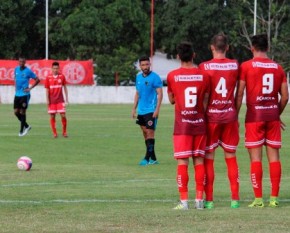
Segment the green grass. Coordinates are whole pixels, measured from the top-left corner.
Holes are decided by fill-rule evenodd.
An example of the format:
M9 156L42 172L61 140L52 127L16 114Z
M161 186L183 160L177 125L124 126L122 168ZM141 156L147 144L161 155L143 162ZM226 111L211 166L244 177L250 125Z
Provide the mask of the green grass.
M283 146L281 153L283 172L280 195L281 205L277 210L266 207L262 209L251 209L246 206L254 199L249 177L249 160L247 151L244 147L243 125L244 105L240 117L241 141L237 152L240 171L240 183L241 209L230 209L230 193L222 150L218 148L215 162L216 176L214 195L215 199L215 209L200 211L193 209L189 211L172 211L178 200L178 193L175 181L176 162L172 156L172 140L173 106L163 104L156 133L156 152L161 165L142 167L137 165L144 154L145 148L140 129L130 117L132 105L70 105L67 112L69 138L53 139L49 125L49 119L45 105L31 105L28 111L28 122L33 126L28 136L18 138L19 124L13 114L12 105L0 105L0 232L38 233L43 232L69 233L92 232L151 232L264 232L289 232L290 192L290 157L290 130L283 132ZM19 171L16 167L16 161L22 154L32 158L33 162L32 170L28 172ZM264 156L264 197L268 200L270 187L267 162ZM190 184L190 197L194 199L193 169L191 169ZM290 111L288 106L283 116L285 123L290 126ZM60 128L60 120L58 115L58 128Z

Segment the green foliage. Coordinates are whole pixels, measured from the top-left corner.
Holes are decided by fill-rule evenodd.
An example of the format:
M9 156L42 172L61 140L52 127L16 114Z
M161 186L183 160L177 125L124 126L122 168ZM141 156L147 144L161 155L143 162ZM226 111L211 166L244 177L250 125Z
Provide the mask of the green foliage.
M121 80L129 79L134 80L136 71L133 65L134 59L144 54L150 56L150 31L151 1L129 0L49 0L49 58L56 59L91 59L99 63L96 71L102 83L108 85L114 84L114 73L119 72ZM249 38L253 32L253 1L245 0L241 1L231 0L154 0L154 49L166 52L170 58L176 56L176 45L185 40L192 42L197 54L197 64L212 57L208 47L209 41L213 35L219 32L223 32L229 36L231 45L228 56L236 59L241 62L251 57ZM14 1L2 0L0 8L0 59L12 59L23 53L29 59L41 59L45 57L45 0L18 0ZM289 44L290 32L289 21L290 4L288 0L258 1L257 33L267 32L271 40L271 50L269 55L283 65L286 70L290 70ZM268 23L269 2L271 19ZM133 61L132 65L119 65ZM270 22L270 32L266 31ZM111 64L103 64L105 60ZM123 51L128 52L124 57ZM125 63L119 62L125 59Z

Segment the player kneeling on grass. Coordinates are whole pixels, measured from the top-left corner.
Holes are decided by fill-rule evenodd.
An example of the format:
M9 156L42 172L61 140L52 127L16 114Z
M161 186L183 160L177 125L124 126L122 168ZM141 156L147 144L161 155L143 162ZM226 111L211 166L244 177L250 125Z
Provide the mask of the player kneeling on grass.
M188 210L188 185L189 177L188 172L189 158L193 159L195 175L196 190L195 205L195 209L203 209L204 207L203 199L205 171L204 164L204 160L206 141L205 111L208 101L209 88L210 88L208 75L201 70L195 65L193 63L194 54L192 46L190 43L184 42L177 47L178 57L181 61L181 67L170 72L167 77L168 91L168 97L171 104L175 104L175 117L173 137L174 149L174 157L177 161L177 174L176 179L180 196L180 203L173 209L182 210Z
M50 123L54 138L57 138L58 134L57 135L56 124L56 119L55 117L57 113L60 113L62 125L62 133L63 137L68 137L67 132L67 125L66 110L65 106L68 101L68 93L66 85L66 81L64 75L60 73L59 72L59 63L57 62L53 62L52 67L52 74L48 75L46 78L45 83L46 93L46 97L48 108L48 112L50 115ZM64 90L65 98L64 100L63 91Z

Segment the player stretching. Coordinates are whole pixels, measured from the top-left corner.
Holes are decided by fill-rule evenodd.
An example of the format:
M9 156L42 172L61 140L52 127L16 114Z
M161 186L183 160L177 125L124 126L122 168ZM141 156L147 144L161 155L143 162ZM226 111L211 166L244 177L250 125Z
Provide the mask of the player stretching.
M136 124L139 124L142 131L145 142L146 148L146 153L144 158L140 161L139 165L143 166L150 165L159 164L156 157L155 150L155 131L156 127L162 100L163 97L162 82L158 74L150 70L150 66L151 66L149 57L144 56L139 59L139 65L142 71L142 72L137 75L136 80L136 92L134 98L134 102L131 115L133 119L136 118L136 110L138 106L138 114Z
M30 98L30 92L40 81L36 74L31 71L26 65L25 67L26 59L22 57L19 57L19 66L16 67L14 72L15 80L15 88L14 109L14 113L20 122L20 130L19 135L20 137L24 136L28 133L31 128L31 127L26 121L26 110L27 110ZM30 79L34 79L34 84L29 87L29 81Z
M205 108L208 102L209 82L208 76L196 66L192 63L194 58L194 54L192 46L190 43L184 42L177 47L178 56L181 61L181 67L170 72L167 77L168 89L168 97L171 104L175 104L175 117L173 137L174 157L177 161L177 172L176 179L180 196L180 203L173 209L188 210L188 185L189 177L188 172L189 158L193 159L195 175L196 192L195 201L195 208L200 209L204 209L203 199L205 170L204 167L204 160L206 141Z
M267 57L268 45L267 35L256 35L251 38L251 50L254 58L241 64L240 71L240 78L238 90L237 109L239 112L242 102L244 90L246 88L246 99L247 109L245 123L245 145L249 152L251 164L250 169L250 176L255 197L255 200L248 207L264 207L262 192L262 178L263 174L262 163L262 146L266 145L266 152L269 164L269 170L271 186L271 194L269 204L270 207L277 207L279 204L278 200L281 176L281 165L279 155L279 150L281 147L281 130L280 126L284 126L280 120L280 116L284 109L288 101L288 90L286 77L282 67L278 64Z
M211 92L209 98L209 102L206 114L207 114L207 142L205 160L205 169L206 173L205 192L206 195L205 208L210 209L214 207L213 196L213 187L215 175L214 170L214 163L215 149L220 145L223 149L228 172L228 177L230 184L231 194L231 208L239 208L239 174L236 156L236 149L239 142L239 130L237 113L235 105L234 93L238 78L238 65L237 61L226 58L226 53L229 47L227 37L223 34L217 34L212 38L210 47L213 55L213 59L200 64L200 68L206 72L210 77Z
M53 134L54 138L57 138L58 134L57 135L56 124L56 113L60 113L62 125L62 133L63 137L68 137L67 132L67 123L65 103L68 103L68 92L67 90L65 76L60 73L59 72L59 63L57 62L53 62L52 67L52 74L48 75L46 78L45 83L46 93L46 97L48 108L48 112L50 115L50 124ZM65 99L64 101L63 90L65 95Z

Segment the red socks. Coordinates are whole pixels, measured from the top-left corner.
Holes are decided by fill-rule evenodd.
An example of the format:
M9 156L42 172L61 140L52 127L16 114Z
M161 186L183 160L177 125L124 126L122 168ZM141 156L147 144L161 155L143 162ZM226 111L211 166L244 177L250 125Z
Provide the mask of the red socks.
M271 185L271 196L276 197L280 196L279 195L280 184L281 178L281 165L280 161L276 161L278 162L273 162L269 163L269 169Z
M196 190L196 199L201 200L203 199L204 185L205 173L205 169L204 164L200 164L195 166L194 165L195 174Z
M186 165L178 165L177 168L177 175L176 179L178 187L178 190L180 194L180 200L188 200L188 183L189 179L188 170L188 166ZM204 185L205 170L203 164L198 165L194 166L195 173L196 193L196 199L203 199Z
M228 177L230 184L231 193L232 193L231 199L234 200L239 200L239 171L236 157L231 157L233 158L225 158L226 163L228 172Z
M67 122L67 121L66 117L61 117L62 126L63 132L63 134L66 134Z
M262 198L262 180L263 172L262 163L258 161L254 161L256 162L251 162L250 172L250 176L254 193L256 199L257 198Z
M57 134L56 127L56 119L54 118L50 118L50 123L53 134L56 135Z
M177 170L176 183L177 181L178 188L180 195L180 200L188 200L188 183L189 179L188 172L188 166L186 165L179 165L177 166Z
M214 169L214 160L210 159L204 159L205 173L205 187L204 187L206 199L204 200L209 201L213 201L213 185L215 176Z

